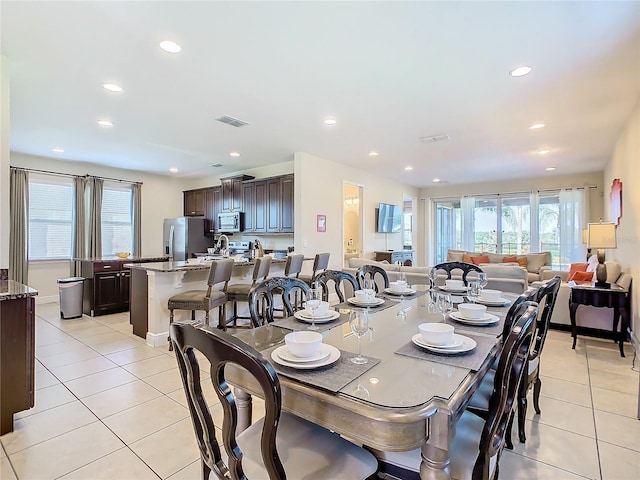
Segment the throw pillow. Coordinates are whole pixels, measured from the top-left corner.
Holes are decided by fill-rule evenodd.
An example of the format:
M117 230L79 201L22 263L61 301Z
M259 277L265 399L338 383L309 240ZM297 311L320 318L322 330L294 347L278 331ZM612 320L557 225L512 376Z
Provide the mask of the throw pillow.
M517 256L504 256L502 262L505 263L518 263L518 261Z
M529 273L539 273L540 268L547 264L545 263L547 255L544 253L535 253L527 255L527 263L526 267Z
M464 261L463 256L466 254L462 251L449 249L447 255L447 261Z
M472 258L471 256L467 254L463 254L462 257L462 262L467 263L473 263Z
M573 280L576 273L581 272L587 272L588 263L571 263L569 272L567 276L567 281L569 281Z
M517 256L517 262L520 267L524 267L526 270L528 267L528 260L527 256Z
M578 271L573 274L573 276L572 280L577 284L590 283L593 281L594 275L592 272L586 272Z
M480 265L482 263L490 263L489 260L488 256L484 255L486 256L480 256L470 257L472 261L472 263L476 265Z

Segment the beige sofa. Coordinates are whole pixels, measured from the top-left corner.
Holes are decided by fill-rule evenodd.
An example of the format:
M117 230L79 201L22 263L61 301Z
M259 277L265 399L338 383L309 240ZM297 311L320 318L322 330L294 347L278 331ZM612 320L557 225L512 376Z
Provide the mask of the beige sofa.
M528 278L526 270L519 266L509 265L484 265L480 267L483 271L487 273L488 281L487 289L488 288L519 294L524 292L528 285ZM400 266L396 264L390 264L386 262L379 262L364 258L350 258L348 267L342 270L354 276L358 268L363 265L376 265L382 268L386 271L390 281L396 281L399 270L405 272L408 284L423 284L428 285L429 281L428 274L432 267L420 267ZM452 278L456 278L455 273Z
M524 255L518 255L519 259L526 257L527 261L526 270L528 274L528 283L531 284L532 282L542 280L543 273L551 269L552 262L551 253L547 251L548 252L531 253ZM503 260L506 256L515 256L513 255L500 254L485 252L472 252L460 250L449 249L447 253L447 261L465 261L463 256L467 255L472 257L483 256L487 256L489 261L489 265L514 265L510 263L504 263ZM483 270L488 264L484 263L479 265Z
M612 327L613 310L609 308L604 308L581 305L576 312L576 326L585 327L611 331ZM570 286L566 283L568 271L545 271L543 275L542 281L548 280L557 275L561 276L562 281L550 323L561 325L570 325L569 301L570 291ZM622 272L621 265L616 262L605 262L607 269L607 282L617 284L624 288L630 288L632 277L628 274ZM532 285L536 286L540 284L539 282Z

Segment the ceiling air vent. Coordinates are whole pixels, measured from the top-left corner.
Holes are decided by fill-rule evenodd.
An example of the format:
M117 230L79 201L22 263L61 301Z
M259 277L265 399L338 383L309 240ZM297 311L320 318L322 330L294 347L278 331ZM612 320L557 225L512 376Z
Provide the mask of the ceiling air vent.
M211 166L209 167L222 167L223 165L219 163L214 163L209 165Z
M424 143L433 143L443 141L450 139L449 135L445 134L439 134L437 135L428 136L422 137L421 136L420 141Z
M217 118L216 119L216 120L230 125L236 127L242 127L250 124L248 124L248 123L233 117L227 115L223 115Z

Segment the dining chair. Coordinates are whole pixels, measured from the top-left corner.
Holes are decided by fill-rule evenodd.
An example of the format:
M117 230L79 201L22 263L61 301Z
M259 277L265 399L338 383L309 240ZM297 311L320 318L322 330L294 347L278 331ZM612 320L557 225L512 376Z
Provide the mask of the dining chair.
M320 253L315 255L314 262L311 275L299 275L298 277L310 286L312 286L313 283L317 274L327 269L329 263L330 253Z
M377 473L377 461L371 453L322 427L282 410L282 392L278 376L272 365L256 350L228 333L185 323L172 324L170 331L201 458L202 478L208 480L212 471L215 478L283 480L287 478L324 480L328 479L363 480ZM241 433L236 433L238 415L236 399L226 380L227 366L243 368L256 382L256 387L264 395L265 415ZM200 367L197 352L199 352L211 363L205 367L205 374L211 372L210 378L223 410L224 420L217 428L208 406L212 400L205 397L201 383ZM222 455L218 434L227 456Z
M463 412L456 425L455 433L449 449L451 478L458 480L482 480L497 479L499 471L499 462L505 443L505 433L507 426L512 420L517 394L525 372L528 355L533 340L535 320L538 309L536 302L526 302L520 305L513 327L504 342L504 346L499 356L499 365L496 372L486 420L467 411ZM422 458L420 448L407 452L383 452L371 450L380 462L380 471L405 480L419 479L420 465Z
M352 295L358 288L357 280L352 275L348 273L336 270L327 270L317 275L316 280L316 285L322 289L322 301L329 301L330 289L331 284L333 284L333 288L338 298L340 303L345 302L346 295L350 294ZM352 290L349 292L349 288Z
M248 300L249 304L249 310L253 326L257 327L274 321L274 314L276 299L280 300L285 317L293 315L295 311L304 308L302 304L308 295L309 287L307 284L296 278L282 277L273 277L265 280L251 289Z
M270 256L256 258L252 274L252 283L238 283L230 284L227 289L227 293L228 301L233 301L233 315L231 319L235 328L252 328L252 324L239 326L237 324L237 319L251 319L251 317L247 317L239 316L237 310L237 302L241 301L244 302L249 302L249 295L250 291L257 283L266 279L269 273L272 259Z
M449 262L445 262L435 265L435 268L439 271L441 270L447 273L447 279L451 279L452 271L456 270L460 270L462 273L462 279L466 287L468 285L467 276L471 272L483 273L483 270L477 265L464 262L453 261Z
M195 310L205 311L205 321L208 326L210 318L210 310L219 306L218 325L219 328L226 329L226 307L228 283L232 275L234 263L234 259L225 259L212 261L209 271L206 290L192 290L179 293L169 298L168 303L168 308L170 313L169 324L172 324L174 320L174 310L191 310L191 320L195 320ZM223 283L221 290L213 290L213 286ZM169 341L169 348L171 351L172 345Z
M389 287L389 279L386 271L382 268L376 265L361 265L356 272L356 277L359 289L364 288L364 282L366 278L373 278L375 287L376 294L380 291L381 287L384 289Z

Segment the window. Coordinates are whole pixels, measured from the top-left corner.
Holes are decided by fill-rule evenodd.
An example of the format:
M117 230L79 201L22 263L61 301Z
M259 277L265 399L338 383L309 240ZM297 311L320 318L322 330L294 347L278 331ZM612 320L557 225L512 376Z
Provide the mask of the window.
M123 186L119 184L107 184L106 181L103 187L102 206L101 214L102 218L102 252L103 256L115 255L116 252L132 252L132 222L131 207L132 195L130 186Z
M435 202L436 240L436 263L441 263L446 261L448 249L461 249L461 245L462 239L461 234L462 230L461 219L461 208L460 199L455 200L445 200Z
M29 181L29 234L28 257L31 260L71 259L72 227L72 213L74 202L73 183L70 178L51 176L42 176L31 174Z

